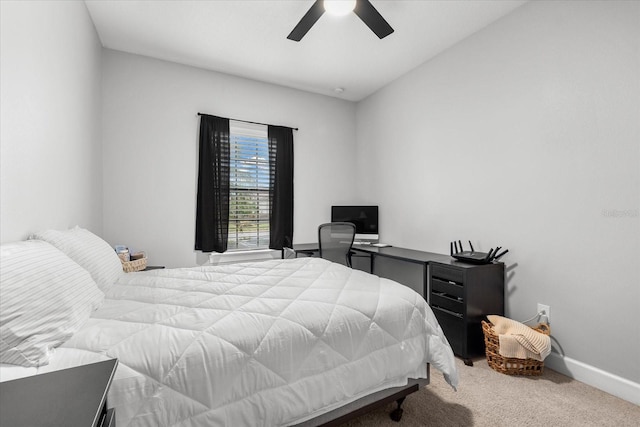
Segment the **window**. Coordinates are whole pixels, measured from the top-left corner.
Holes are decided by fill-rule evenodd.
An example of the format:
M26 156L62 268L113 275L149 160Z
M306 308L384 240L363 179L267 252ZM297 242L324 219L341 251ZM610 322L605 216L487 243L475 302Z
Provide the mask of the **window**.
M228 250L241 249L247 250L268 248L270 236L269 225L269 156L268 133L267 126L234 121L230 121L230 177Z
M250 125L234 122L231 136L231 121L226 118L200 113L200 123L195 242L194 249L206 252L224 252L230 249L256 249L267 248L279 250L293 242L293 128L273 125ZM233 149L233 161L230 155Z

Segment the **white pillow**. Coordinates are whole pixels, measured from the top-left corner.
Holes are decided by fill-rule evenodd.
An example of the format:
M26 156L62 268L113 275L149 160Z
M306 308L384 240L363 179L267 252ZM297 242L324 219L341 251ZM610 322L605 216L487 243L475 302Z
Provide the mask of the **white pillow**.
M99 307L104 297L89 273L57 249L44 241L30 240L0 245L0 362L25 366L38 366L47 364L52 349L62 344L81 328L90 316L91 312Z
M71 229L62 231L54 230L49 230L34 234L33 238L43 240L53 245L89 272L100 288L104 290L114 284L123 273L123 267L121 262L114 249L106 242L96 235L85 229L76 226Z

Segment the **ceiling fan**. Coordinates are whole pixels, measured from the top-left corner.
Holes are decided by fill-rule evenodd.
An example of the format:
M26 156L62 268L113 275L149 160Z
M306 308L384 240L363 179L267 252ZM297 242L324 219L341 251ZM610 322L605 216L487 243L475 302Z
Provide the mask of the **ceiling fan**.
M349 1L341 0L336 1L320 0L316 0L311 7L287 37L289 39L295 41L300 41L322 15L327 10L331 10L331 6L336 6L343 10L346 5L346 13L342 12L343 15L352 11L381 39L394 32L393 28L389 24L380 14L370 2L369 0L353 0Z

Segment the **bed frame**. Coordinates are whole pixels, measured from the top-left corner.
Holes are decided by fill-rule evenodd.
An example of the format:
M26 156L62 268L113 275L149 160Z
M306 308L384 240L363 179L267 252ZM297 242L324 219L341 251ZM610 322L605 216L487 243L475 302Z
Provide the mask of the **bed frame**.
M390 413L390 417L393 421L400 422L404 410L400 407L408 395L415 392L429 384L430 380L430 365L427 363L427 378L421 379L409 379L408 385L382 390L361 398L344 406L293 426L298 427L305 427L320 426L327 427L338 426L350 420L358 417L376 408L395 401L397 402L397 408Z

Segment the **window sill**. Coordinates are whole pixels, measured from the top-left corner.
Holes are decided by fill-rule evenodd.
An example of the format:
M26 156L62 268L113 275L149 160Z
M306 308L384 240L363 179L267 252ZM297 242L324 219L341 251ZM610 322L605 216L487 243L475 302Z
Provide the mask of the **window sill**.
M209 256L209 264L214 265L219 265L236 263L245 262L262 261L281 258L281 251L269 249L261 249L259 250L247 250L233 251L222 253L211 253Z

